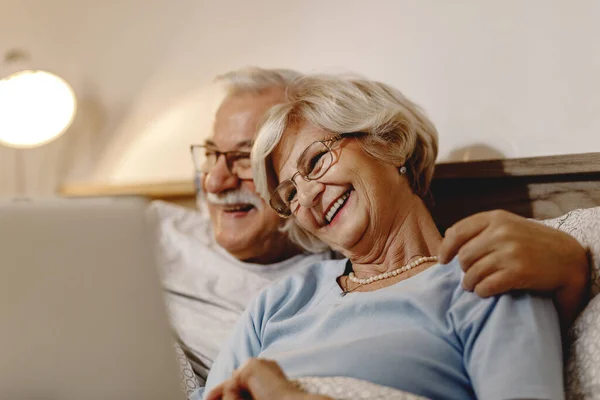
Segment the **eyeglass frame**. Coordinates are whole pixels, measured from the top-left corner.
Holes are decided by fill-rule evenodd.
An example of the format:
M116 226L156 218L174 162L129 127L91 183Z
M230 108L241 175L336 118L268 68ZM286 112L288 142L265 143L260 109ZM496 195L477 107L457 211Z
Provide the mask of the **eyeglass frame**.
M313 181L321 178L327 173L333 164L333 151L331 147L332 145L341 140L346 138L362 136L368 134L365 132L351 132L346 133L336 134L328 138L312 142L307 146L297 158L296 163L303 157L308 149L316 143L322 143L327 148L328 152L327 154L331 157L331 162L318 176L311 178L303 175L297 170L292 176L292 177L285 180L278 184L271 194L269 200L269 204L277 213L280 217L286 219L292 216L293 212L290 207L291 203L286 206L289 208L289 214L284 213L273 205L273 200L283 185L288 185L290 181L297 191L298 187L295 181L296 176L300 176L307 182Z
M251 152L247 151L234 150L228 151L222 151L218 150L214 147L204 144L192 144L190 147L190 151L196 172L208 174L212 171L218 162L221 155L225 157L225 161L226 167L229 173L236 176L240 179L245 180L250 180L253 178L240 177L238 173L233 171L234 164L237 160L242 159L250 159ZM206 171L201 167L197 164L195 153L197 149L209 150L214 153L216 157L214 166L210 170ZM233 155L237 155L239 158L232 160L229 158ZM251 166L250 169L251 172Z

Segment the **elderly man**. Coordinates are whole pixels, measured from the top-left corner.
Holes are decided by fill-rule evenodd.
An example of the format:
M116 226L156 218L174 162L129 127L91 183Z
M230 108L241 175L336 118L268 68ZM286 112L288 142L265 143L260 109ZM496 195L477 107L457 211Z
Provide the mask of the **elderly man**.
M330 253L306 254L290 241L280 230L283 221L255 192L249 161L249 154L257 125L267 109L283 100L286 83L300 75L296 72L284 70L247 69L226 74L216 79L216 84L224 86L228 94L215 115L214 134L204 144L192 146L194 159L201 181L202 208L207 209L209 217L164 203L154 204L153 211L159 214L164 272L164 286L167 293L167 304L179 342L202 384L222 344L232 329L238 317L253 297L263 288L286 275L320 260L331 257Z
M202 145L192 146L196 167L200 173L203 199L208 209L209 220L196 216L193 222L199 237L194 246L195 257L178 257L164 276L168 305L176 333L201 382L205 379L215 357L243 309L260 290L289 273L331 256L327 253L306 255L280 231L283 221L255 192L249 156L257 126L268 108L283 101L287 83L301 75L293 71L250 68L224 74L215 81L226 88L227 95L216 113L213 136ZM567 235L505 212L481 213L462 221L450 229L442 245L440 262L448 261L458 254L465 272L464 286L483 296L489 296L515 288L553 291L564 321L572 320L584 296L589 267L585 251L579 243ZM172 224L182 223L186 212L172 208Z

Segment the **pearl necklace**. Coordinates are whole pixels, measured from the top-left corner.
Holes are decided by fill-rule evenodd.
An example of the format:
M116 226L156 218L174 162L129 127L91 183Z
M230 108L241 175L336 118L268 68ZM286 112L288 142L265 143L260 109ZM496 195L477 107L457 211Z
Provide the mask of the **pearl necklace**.
M392 271L387 272L368 278L360 279L355 276L354 272L350 272L349 277L348 275L349 280L360 285L364 285L372 283L381 280L396 276L420 265L427 262L432 262L437 261L437 256L432 256L428 257L422 256L416 260L405 265L399 268Z

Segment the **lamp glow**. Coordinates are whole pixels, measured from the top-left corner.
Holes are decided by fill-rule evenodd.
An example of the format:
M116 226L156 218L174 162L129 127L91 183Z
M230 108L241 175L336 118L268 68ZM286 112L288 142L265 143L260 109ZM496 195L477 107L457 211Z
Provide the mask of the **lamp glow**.
M18 148L28 148L40 146L57 138L65 132L71 124L74 118L76 110L76 97L70 85L63 79L49 72L29 70L18 72L0 80L0 144Z

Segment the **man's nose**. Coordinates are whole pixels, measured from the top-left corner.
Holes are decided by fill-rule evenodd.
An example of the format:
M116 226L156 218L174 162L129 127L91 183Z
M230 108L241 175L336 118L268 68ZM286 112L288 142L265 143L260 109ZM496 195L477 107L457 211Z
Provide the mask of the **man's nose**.
M215 165L205 176L205 188L208 192L216 194L228 190L236 188L239 186L240 180L238 176L234 174L232 174L227 166L226 160L224 156L219 156Z

